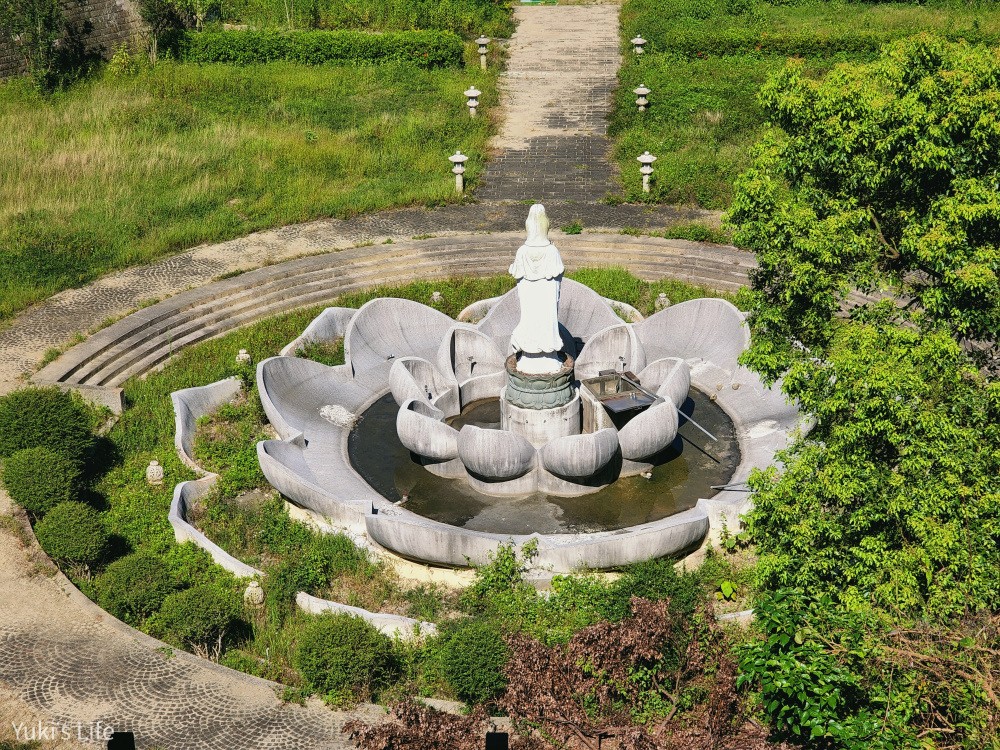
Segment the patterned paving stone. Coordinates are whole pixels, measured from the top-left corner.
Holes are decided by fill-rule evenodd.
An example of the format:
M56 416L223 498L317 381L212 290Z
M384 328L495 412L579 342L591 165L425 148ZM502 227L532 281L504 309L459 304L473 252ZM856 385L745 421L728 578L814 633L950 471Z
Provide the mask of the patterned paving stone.
M159 643L119 623L83 597L61 576L32 575L16 540L5 530L0 531L0 700L8 697L15 706L0 713L13 724L42 722L46 726L84 728L84 734L98 724L136 733L138 747L171 750L253 748L280 750L306 748L351 748L340 732L344 722L355 716L377 721L385 712L374 706L364 706L351 713L332 711L314 700L304 707L280 702L276 685L211 664L185 653L158 649ZM8 499L0 493L0 512L8 511ZM0 729L0 739L11 728Z
M609 157L611 145L605 133L620 60L618 33L618 5L595 5L520 7L515 11L519 26L509 45L508 68L501 80L504 126L491 148L496 155L490 162L476 195L488 200L564 200L594 203L619 192L616 172Z

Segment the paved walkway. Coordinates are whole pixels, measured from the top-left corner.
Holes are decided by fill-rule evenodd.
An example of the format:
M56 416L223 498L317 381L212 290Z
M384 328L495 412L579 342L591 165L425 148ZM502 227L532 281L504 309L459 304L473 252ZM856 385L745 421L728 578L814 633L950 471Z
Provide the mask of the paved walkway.
M12 733L12 725L42 721L44 727L69 727L73 736L81 725L85 737L99 725L136 733L139 748L177 749L349 748L351 744L339 733L349 714L332 711L314 700L304 707L279 702L274 684L222 668L185 653L160 650L162 644L116 621L83 596L60 574L39 575L32 559L45 558L37 548L23 549L7 529L0 531L0 707L7 724L0 726L0 740ZM352 713L373 720L384 713L370 705ZM9 499L0 491L0 513L9 512Z
M609 195L620 194L613 165L608 158L611 145L605 134L620 60L618 32L618 5L598 5L519 7L514 11L519 25L510 43L507 70L501 79L501 93L505 118L502 131L492 144L493 155L476 194L488 200L558 200L595 203Z

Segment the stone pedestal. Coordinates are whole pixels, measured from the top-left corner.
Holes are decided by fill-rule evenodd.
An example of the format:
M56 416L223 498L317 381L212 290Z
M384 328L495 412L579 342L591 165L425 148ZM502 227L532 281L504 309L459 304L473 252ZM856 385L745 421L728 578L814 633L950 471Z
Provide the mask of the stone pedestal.
M508 386L501 393L501 429L519 434L525 438L536 448L540 448L556 438L571 435L580 434L582 422L581 400L579 394L574 392L571 400L562 406L546 409L527 409L516 406L507 400Z

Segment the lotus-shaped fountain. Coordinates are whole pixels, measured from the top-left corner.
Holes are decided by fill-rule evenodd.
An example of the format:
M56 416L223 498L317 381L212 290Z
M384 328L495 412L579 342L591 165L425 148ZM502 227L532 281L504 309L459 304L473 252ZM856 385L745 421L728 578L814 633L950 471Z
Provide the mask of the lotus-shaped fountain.
M744 488L705 489L694 508L624 529L591 533L513 535L471 530L422 517L377 492L352 466L348 448L351 432L368 409L390 392L396 404L395 435L423 470L491 496L518 496L538 492L561 497L585 496L628 476L648 472L658 456L676 441L691 386L710 395L735 424L741 460L727 486L745 481L753 467L767 465L798 425L798 410L736 361L749 342L742 314L724 299L699 299L669 307L646 319L626 304L607 300L582 284L564 278L560 253L548 242L544 208L533 206L527 223L528 238L511 267L519 286L504 296L471 305L455 321L433 308L408 300L381 298L354 309L328 308L279 356L259 363L257 377L263 407L281 439L260 442L257 453L266 478L290 500L407 558L450 566L484 563L500 543L536 541L535 564L559 572L581 567L604 568L681 552L728 525L734 531L750 497ZM308 341L332 341L343 336L346 365L331 367L293 356ZM499 398L500 424L453 424L469 407Z

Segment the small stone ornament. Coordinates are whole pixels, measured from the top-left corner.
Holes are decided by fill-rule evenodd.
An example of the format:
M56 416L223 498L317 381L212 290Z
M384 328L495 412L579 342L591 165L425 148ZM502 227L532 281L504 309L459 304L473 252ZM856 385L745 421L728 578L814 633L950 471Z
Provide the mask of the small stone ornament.
M240 349L238 353L235 358L237 363L241 365L246 365L250 364L252 360L251 356L246 349Z
M470 158L457 150L455 154L449 157L449 161L454 165L451 171L455 176L456 192L460 193L464 192L464 176L465 170L464 163Z
M636 159L641 164L640 171L642 178L642 189L644 193L650 193L650 178L653 172L652 164L657 160L657 156L651 155L649 151L646 151Z
M652 92L645 84L639 84L641 85L632 91L638 96L635 102L638 108L638 111L645 112L649 103L647 96Z
M259 582L255 580L249 583L244 593L244 601L247 606L255 609L263 606L265 599L265 594Z
M149 485L154 486L159 486L163 484L164 478L164 470L157 460L152 460L149 464L146 470L146 480Z
M464 92L464 95L467 99L467 105L470 111L470 115L473 119L476 117L479 104L478 98L482 92L478 90L473 86Z
M665 309L671 305L671 301L669 299L666 294L661 292L657 297L654 303L654 307L656 311L659 311Z
M488 46L491 41L490 37L482 36L475 40L475 42L478 46L478 53L480 57L480 65L483 70L487 69L487 58Z
M431 297L431 302L434 304L439 304L443 302L443 295L438 291L433 291Z

